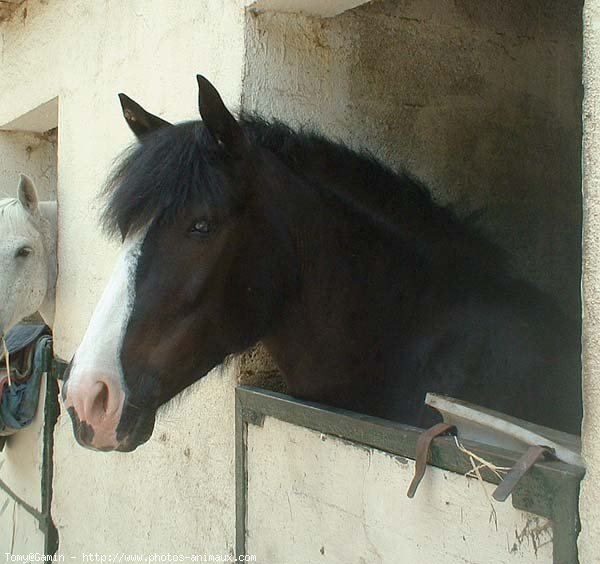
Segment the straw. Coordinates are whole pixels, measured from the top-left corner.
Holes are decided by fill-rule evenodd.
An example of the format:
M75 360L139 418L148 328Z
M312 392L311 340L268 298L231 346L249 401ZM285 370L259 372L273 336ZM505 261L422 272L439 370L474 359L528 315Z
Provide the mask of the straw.
M491 498L484 484L484 481L481 475L481 469L486 468L492 472L501 480L502 480L504 474L511 469L507 467L499 467L481 457L469 450L461 444L455 435L454 438L457 448L462 452L469 457L472 469L464 475L467 476L476 478L481 485L482 489L491 509L490 520L493 520L497 531L497 516L495 508Z

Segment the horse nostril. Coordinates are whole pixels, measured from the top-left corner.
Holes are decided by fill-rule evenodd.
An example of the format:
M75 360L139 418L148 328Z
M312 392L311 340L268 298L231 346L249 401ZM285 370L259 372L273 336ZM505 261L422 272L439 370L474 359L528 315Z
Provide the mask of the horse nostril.
M104 382L97 382L95 386L95 394L91 403L90 415L93 421L103 418L108 413L109 391L108 385Z
M78 371L75 366L68 381L66 394L65 405L72 419L75 436L80 444L101 450L111 450L116 448L118 444L116 433L121 417L125 396L124 392L115 376L91 371Z
M105 414L107 411L108 406L109 390L107 385L104 382L100 383L101 388L99 392L94 401L94 411L100 411Z

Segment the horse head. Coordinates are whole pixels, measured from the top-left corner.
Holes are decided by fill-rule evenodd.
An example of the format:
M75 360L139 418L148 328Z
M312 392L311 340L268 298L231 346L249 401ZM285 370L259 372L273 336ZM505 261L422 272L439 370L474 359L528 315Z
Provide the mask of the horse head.
M40 202L34 183L28 176L21 175L16 198L0 199L0 334L4 334L23 319L39 311L43 313L46 322L51 325L53 320L54 300L54 288L56 280L56 202Z
M285 246L274 243L283 239L281 227L268 219L264 206L254 189L260 175L252 147L238 121L229 113L213 86L199 76L199 108L202 120L174 125L150 114L124 95L120 95L124 117L139 141L108 183L112 189L104 223L123 240L123 249L82 341L71 363L62 396L73 420L76 438L82 445L101 450L131 450L150 437L158 408L234 353L241 352L262 338L280 311L283 289L280 279L289 272Z

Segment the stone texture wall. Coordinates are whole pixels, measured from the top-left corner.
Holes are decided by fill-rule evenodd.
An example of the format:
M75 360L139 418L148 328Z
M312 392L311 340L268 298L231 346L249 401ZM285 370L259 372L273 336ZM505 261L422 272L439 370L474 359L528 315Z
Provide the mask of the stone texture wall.
M600 560L600 447L600 345L600 0L586 0L584 12L584 80L585 94L583 108L583 189L584 203L582 300L583 304L583 393L584 397L583 452L587 468L580 498L580 512L582 527L579 542L581 564L593 564Z
M54 134L42 135L35 133L0 131L0 198L15 197L19 180L19 173L23 172L29 175L34 181L41 199L56 199L56 177L57 153L56 138Z

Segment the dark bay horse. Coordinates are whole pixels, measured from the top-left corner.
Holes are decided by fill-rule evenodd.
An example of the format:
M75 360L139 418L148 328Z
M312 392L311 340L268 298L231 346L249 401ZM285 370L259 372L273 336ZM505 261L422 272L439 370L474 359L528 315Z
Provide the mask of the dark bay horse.
M109 231L120 234L125 245L70 368L70 375L63 392L79 443L99 450L132 450L151 436L157 409L224 360L261 340L275 359L293 396L413 424L422 423L425 392L440 392L573 433L580 433L581 405L578 325L569 321L554 302L530 284L509 276L500 250L442 206L435 204L426 188L411 176L392 172L373 159L319 136L247 116L234 119L208 80L198 76L200 120L172 126L121 94L125 118L140 141L124 158L109 182L110 197L103 222Z

